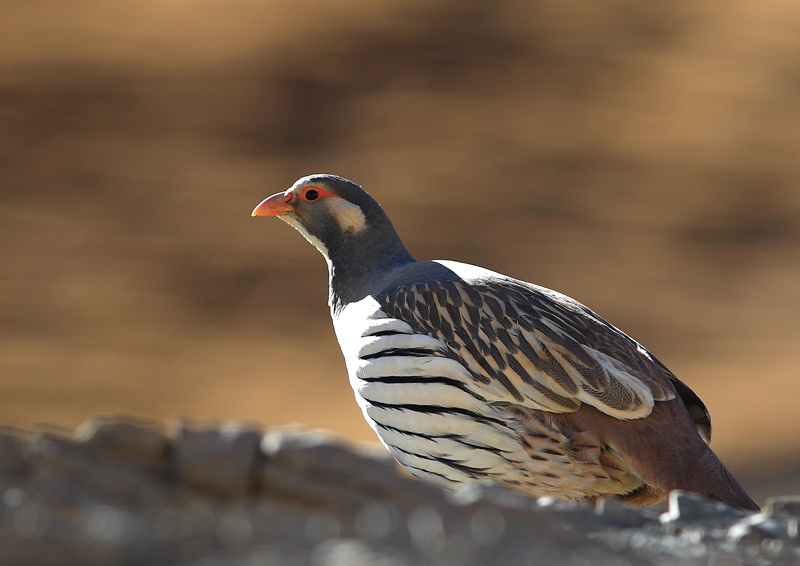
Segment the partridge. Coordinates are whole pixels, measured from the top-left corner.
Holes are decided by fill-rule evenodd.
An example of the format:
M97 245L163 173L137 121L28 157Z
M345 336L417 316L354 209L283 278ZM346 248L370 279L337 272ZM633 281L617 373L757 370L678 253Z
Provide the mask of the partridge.
M454 488L472 481L491 481L533 496L550 496L573 501L615 496L633 504L648 505L662 500L673 489L687 490L743 509L758 508L709 447L711 431L710 416L702 400L644 347L580 303L560 293L475 266L451 261L414 261L379 204L360 187L341 177L317 174L299 179L291 188L264 199L253 211L252 216L276 216L295 228L323 254L329 266L329 307L356 399L368 423L396 460L418 478Z

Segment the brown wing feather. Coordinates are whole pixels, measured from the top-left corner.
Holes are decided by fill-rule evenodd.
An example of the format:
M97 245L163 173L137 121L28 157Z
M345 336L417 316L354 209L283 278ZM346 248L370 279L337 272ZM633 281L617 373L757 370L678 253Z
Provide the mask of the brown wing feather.
M472 283L456 280L443 282L411 284L394 289L380 297L382 307L388 315L408 322L415 331L436 337L447 347L445 354L458 360L472 373L479 388L496 401L517 403L527 407L555 412L572 412L586 402L620 419L640 418L649 414L655 401L669 400L676 396L672 374L640 345L575 301L546 289L509 280Z

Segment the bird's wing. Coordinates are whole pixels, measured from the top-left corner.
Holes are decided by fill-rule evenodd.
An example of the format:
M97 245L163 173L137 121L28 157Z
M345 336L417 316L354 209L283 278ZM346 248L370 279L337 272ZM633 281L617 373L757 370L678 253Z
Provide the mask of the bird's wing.
M579 303L554 291L508 278L490 278L476 281L451 280L400 285L376 297L383 311L389 316L407 323L416 334L424 334L436 338L440 344L440 355L457 360L467 369L473 381L470 385L492 402L505 402L558 413L574 412L585 402L618 419L634 419L648 416L655 401L674 399L676 392L670 381L674 376L639 344Z

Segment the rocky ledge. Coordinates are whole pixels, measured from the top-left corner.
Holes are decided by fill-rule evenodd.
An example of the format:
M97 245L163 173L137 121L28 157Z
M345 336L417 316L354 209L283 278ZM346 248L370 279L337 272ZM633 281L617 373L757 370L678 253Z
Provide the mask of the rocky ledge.
M128 417L94 417L74 431L0 429L0 565L180 565L225 566L287 565L344 566L369 565L604 564L625 565L800 564L800 496L771 499L760 513L749 514L689 494L673 492L666 508L634 509L611 500L592 505L528 498L494 487L471 488L452 495L407 477L385 453L357 447L315 432L292 429L262 430L244 423L177 420L167 425Z

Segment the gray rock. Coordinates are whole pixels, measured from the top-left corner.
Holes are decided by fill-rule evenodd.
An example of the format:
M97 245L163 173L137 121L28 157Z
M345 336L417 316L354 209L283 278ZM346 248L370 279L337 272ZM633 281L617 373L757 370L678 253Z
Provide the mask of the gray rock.
M177 419L170 426L170 442L172 450L172 464L177 481L184 485L201 490L210 491L225 497L243 497L252 491L256 483L257 472L261 457L259 447L261 440L261 431L247 424L236 422L216 423L209 421Z
M595 509L596 514L608 525L613 525L623 528L641 528L647 523L656 519L657 516L654 511L650 517L640 509L633 508L616 499L611 499L601 498L596 502Z
M73 438L95 452L108 458L124 461L158 470L165 470L170 447L165 436L165 427L152 421L132 416L101 415L87 419L75 430Z
M763 513L769 515L787 515L800 518L800 495L795 495L791 496L785 496L770 498L767 500L764 506Z
M25 473L28 468L28 464L24 456L25 432L8 427L0 427L0 477L16 476Z
M267 460L261 475L261 488L268 491L296 491L298 495L310 495L309 487L317 486L331 494L336 490L339 500L346 492L356 499L360 493L370 498L381 497L405 504L416 495L424 499L432 496L426 485L413 479L383 450L360 448L320 433L285 427L266 433L260 446ZM436 496L443 498L442 494L437 491ZM317 500L321 494L317 494L312 497Z
M706 499L696 494L677 490L670 493L668 500L669 505L668 510L660 516L661 522L676 528L686 524L701 521L706 524L730 522L744 516L745 512L739 511L723 503Z
M310 510L332 512L353 521L358 513L376 501L391 508L393 513L421 502L432 500L444 501L444 494L409 477L384 450L358 448L323 434L284 427L269 432L264 436L261 446L266 461L259 474L261 493L273 500L297 507L304 507Z
M129 460L117 460L101 457L84 445L67 438L37 432L27 439L24 453L30 467L26 480L26 488L40 500L52 506L89 504L100 501L125 506L165 505L174 497L164 481L165 475L152 473L148 468L131 465Z
M766 539L777 539L782 537L783 533L779 523L767 516L761 513L757 513L743 518L731 525L728 529L727 534L728 538L734 541L755 541L760 542Z
M300 565L378 564L407 565L563 564L666 565L797 565L800 561L796 499L784 498L771 501L762 513L744 513L690 494L672 493L668 510L630 508L615 500L580 505L546 498L532 499L496 486L477 485L451 494L408 477L383 451L360 448L318 433L281 428L262 436L255 426L180 419L167 428L140 419L103 417L86 422L75 433L0 430L0 454L9 456L0 466L0 564L114 566L295 564Z

